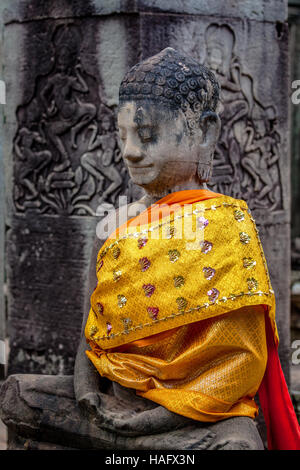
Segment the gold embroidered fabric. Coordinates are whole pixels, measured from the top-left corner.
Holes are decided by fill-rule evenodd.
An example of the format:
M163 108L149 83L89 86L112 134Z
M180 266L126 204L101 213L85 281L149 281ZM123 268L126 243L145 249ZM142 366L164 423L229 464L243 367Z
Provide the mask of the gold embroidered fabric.
M275 301L262 248L255 223L245 202L224 196L177 208L167 216L165 211L163 217L134 227L127 226L119 232L116 239L109 238L99 252L97 259L98 284L91 298L91 307L85 330L86 339L92 349L86 353L101 375L135 390L138 394L159 404L176 413L201 421L216 421L233 416L256 417L257 407L253 398L262 380L267 362L267 352L265 330L265 313L270 316L276 342L278 338L275 319Z
M119 383L123 386L137 390L137 394L158 403L171 411L199 421L216 421L233 416L248 416L254 418L258 411L253 398L263 377L267 360L267 353L265 333L264 311L262 307L251 306L242 308L236 311L180 327L168 337L158 340L153 344L140 347L132 343L120 348L106 351L96 348L86 353L101 375Z
M91 308L85 330L86 337L92 348L96 346L105 350L181 326L225 314L239 308L265 304L268 308L276 340L278 339L275 321L275 300L268 273L265 259L255 224L245 202L225 196L176 209L170 216L164 216L161 221L150 222L139 227L127 227L116 240L108 239L99 252L97 262L98 285L91 297Z

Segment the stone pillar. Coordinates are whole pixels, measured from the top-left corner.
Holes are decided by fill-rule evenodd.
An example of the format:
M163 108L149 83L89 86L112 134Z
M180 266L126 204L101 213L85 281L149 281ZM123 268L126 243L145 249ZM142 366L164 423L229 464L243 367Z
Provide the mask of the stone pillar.
M2 145L3 139L3 116L2 112L5 105L5 84L2 63L2 49L1 38L0 40L0 380L4 378L5 372L5 296L4 287L5 283L4 274L4 249L5 227L5 215L4 211L5 203L4 178L3 155ZM2 37L3 25L1 17L0 20L0 38Z
M102 202L102 210L115 204L120 193L132 200L134 189L129 184L116 139L115 109L119 84L126 70L138 60L137 16L131 15L114 16L115 9L107 10L104 2L48 2L49 8L37 1L4 2L1 6L4 22L4 56L8 94L5 111L4 144L7 197L7 251L8 303L10 348L9 373L22 372L57 374L72 374L81 325L91 245L96 233L96 210Z
M292 217L291 222L292 247L291 298L291 344L292 348L291 381L291 390L297 415L300 423L300 373L299 352L298 354L300 335L300 214L299 210L300 196L299 180L300 176L300 147L299 143L300 121L300 0L291 0L289 3L289 19L288 17L290 36L290 52L291 86L290 90L291 98L291 180L292 203L291 212Z
M3 164L3 156L1 142L0 143L0 380L4 378L5 364L5 310L4 275L4 236L5 232L4 211L4 187ZM0 138L1 140L1 133Z
M46 6L37 1L16 1L13 6L6 0L1 5L5 22L4 40L8 93L4 147L5 151L9 231L7 235L8 259L10 337L11 341L10 372L69 373L72 369L81 321L89 255L97 219L95 215L98 204L115 204L119 194L126 194L130 200L136 197L135 189L128 185L128 177L120 160L114 122L118 86L123 75L130 66L168 46L191 55L215 70L222 87L222 136L216 152L212 189L247 201L258 223L277 300L277 317L280 334L280 353L285 373L288 377L289 337L289 274L290 270L289 227L290 194L289 190L288 99L288 39L285 0L227 1L170 1L146 0L109 2L98 0L47 2Z
M300 121L299 84L296 84L298 88L291 88L290 90L292 103L291 108L291 145L292 157L291 161L292 171L292 191L293 195L292 200L292 238L300 238L300 213L299 209L300 199L300 189L299 185L300 169L300 147L299 143ZM290 61L291 83L300 80L300 64L299 60L300 56L300 0L293 0L289 9L290 43ZM300 263L295 260L294 264L296 268Z

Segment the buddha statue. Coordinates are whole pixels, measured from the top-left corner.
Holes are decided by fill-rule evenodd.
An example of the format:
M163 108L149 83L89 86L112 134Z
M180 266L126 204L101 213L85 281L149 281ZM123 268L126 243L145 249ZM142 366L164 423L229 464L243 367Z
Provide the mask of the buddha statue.
M170 47L134 66L125 76L120 86L118 117L119 135L123 158L133 183L145 190L139 201L120 207L100 222L92 251L81 337L75 364L74 379L63 377L11 376L1 388L2 417L24 436L37 436L37 429L45 442L75 448L138 449L264 449L255 424L258 408L254 398L258 390L263 410L269 418L277 413L269 407L270 367L283 384L276 398L276 411L290 400L277 357L278 336L275 319L275 300L257 230L246 202L212 192L206 187L212 173L213 157L220 132L220 119L218 115L219 85L213 73L206 67ZM288 411L276 414L283 417L273 434L268 430L270 448L297 448L299 433L294 416L285 422ZM283 425L290 440L283 443L278 431ZM24 426L26 420L36 425ZM12 401L18 411L12 411Z
M200 65L192 59L184 57L170 47L155 56L133 67L124 78L120 86L118 117L118 126L123 158L133 182L144 189L145 195L138 201L120 209L131 217L154 204L163 197L175 191L207 189L206 183L212 170L213 154L220 130L220 119L216 111L219 95L219 86L213 74L207 68ZM121 418L119 406L106 417L103 407L102 382L105 389L105 379L99 379L98 373L86 354L87 347L84 329L89 311L90 296L97 283L95 259L105 240L96 237L90 267L90 287L83 322L82 340L78 351L75 368L74 383L76 397L81 407L88 412L89 419L94 419L109 430L139 435L145 432L145 423L150 430L157 433L168 431L177 426L184 426L189 420L149 401L136 397L134 390L126 388L113 381L112 386L114 395L128 406L123 410ZM107 218L102 221L99 233L104 233L104 227L110 224ZM117 222L120 218L118 210L114 218ZM132 408L139 410L133 412Z
M203 191L210 196L214 194L206 189L212 171L213 155L220 131L220 119L217 113L217 108L219 97L219 85L212 72L192 59L183 56L171 48L167 48L155 56L133 67L125 76L120 87L118 118L118 124L123 157L133 183L143 188L145 193L141 200L126 207L126 219L131 218L170 194L180 194L184 191ZM97 284L96 265L97 255L106 238L100 235L95 241L90 274L90 291L87 297L86 314L83 320L82 340L77 355L74 380L76 398L82 410L102 428L125 435L141 435L149 433L164 433L176 428L182 428L182 445L184 445L184 429L188 426L199 428L200 423L149 400L137 396L134 387L130 389L130 382L121 377L108 381L104 376L100 377L95 366L86 354L87 346L84 331L90 309L90 297ZM117 401L114 409L105 410L105 391L108 387ZM103 229L109 225L109 220L104 219L99 230L99 234L106 233ZM249 417L243 417L239 420L249 420L246 427L251 426L252 431L256 432ZM126 332L132 319L123 317ZM263 375L265 363L255 364ZM256 433L256 437L254 447L262 445ZM117 225L121 215L117 212L114 220ZM119 402L124 404L120 413ZM116 284L111 277L112 285Z

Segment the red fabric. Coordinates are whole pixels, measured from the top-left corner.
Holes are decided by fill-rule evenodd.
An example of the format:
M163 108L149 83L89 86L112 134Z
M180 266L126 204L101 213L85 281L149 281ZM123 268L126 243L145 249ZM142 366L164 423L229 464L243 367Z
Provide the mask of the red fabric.
M265 374L259 389L259 398L267 428L268 446L268 450L300 450L300 429L285 380L282 370L269 317L266 314L266 333L268 352L268 359Z

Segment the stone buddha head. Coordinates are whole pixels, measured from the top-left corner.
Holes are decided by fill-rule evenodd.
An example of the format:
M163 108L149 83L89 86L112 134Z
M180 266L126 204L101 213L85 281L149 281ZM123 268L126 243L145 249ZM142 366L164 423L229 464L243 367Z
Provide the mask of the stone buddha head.
M183 55L171 48L167 48L156 55L134 66L125 76L120 86L118 116L118 124L123 156L133 182L149 192L160 194L182 189L194 189L204 187L211 174L214 151L220 131L220 119L216 111L219 98L219 85L213 73L206 67L197 63L194 59Z

